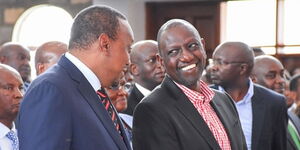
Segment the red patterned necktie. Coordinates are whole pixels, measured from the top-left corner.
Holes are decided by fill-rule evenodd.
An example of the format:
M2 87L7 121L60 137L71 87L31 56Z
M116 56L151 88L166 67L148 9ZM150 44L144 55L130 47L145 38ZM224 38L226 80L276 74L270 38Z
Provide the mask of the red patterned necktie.
M115 127L121 136L122 136L120 129L120 125L117 119L116 113L108 96L103 88L101 88L101 89L97 91L97 93L101 99L100 99L105 108L110 116L112 121L115 126Z

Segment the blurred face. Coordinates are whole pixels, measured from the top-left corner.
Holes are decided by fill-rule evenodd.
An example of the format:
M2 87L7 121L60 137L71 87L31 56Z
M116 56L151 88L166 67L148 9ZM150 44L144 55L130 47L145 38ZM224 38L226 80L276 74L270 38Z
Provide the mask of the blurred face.
M6 119L9 121L11 121L15 119L19 110L20 99L21 100L23 96L23 82L19 75L13 74L11 72L0 70L0 119Z
M206 55L198 32L190 27L188 26L180 25L169 29L165 31L162 34L160 41L161 45L160 45L162 57L167 74L175 81L188 87L194 90L197 86L197 82L200 78L204 69L205 65Z
M62 54L58 54L50 52L46 52L44 55L45 59L46 57L47 59L46 61L48 62L43 63L39 63L36 69L37 69L37 73L38 75L44 72L49 68L53 66L53 65L57 63Z
M106 91L113 104L118 112L120 112L124 111L127 107L127 100L128 94L127 90L125 86L126 81L125 80L124 73L122 73L120 80L114 82L111 87L106 88Z
M161 59L158 54L158 49L157 45L151 45L151 46L144 48L140 55L139 59L140 59L139 63L137 64L139 69L139 75L141 79L145 84L146 88L148 88L151 90L156 86L161 83L164 77L165 73L165 71L162 65Z
M230 54L230 49L228 48L219 47L221 48L217 49L216 50L213 55L213 65L211 68L211 79L214 84L223 86L224 87L231 84L240 76L239 73L239 67L243 62L238 60L234 55L227 55Z
M118 34L116 40L111 40L110 49L111 49L110 52L111 62L108 63L108 68L111 81L108 81L111 83L118 79L120 75L120 74L126 66L126 64L129 64L129 53L131 49L131 46L133 42L133 33L131 28L128 22L124 20L120 19L119 20L120 26ZM103 71L101 67L100 69Z
M279 93L283 94L283 93L285 89L285 84L284 73L284 69L281 63L273 61L266 61L266 62L258 66L259 67L260 67L256 73L254 74L256 80L255 82L259 84L275 91Z
M8 65L16 69L20 74L24 82L25 81L30 81L31 69L29 64L30 58L29 51L23 48L18 46L19 47L14 47L7 58L5 62L3 62L3 63Z

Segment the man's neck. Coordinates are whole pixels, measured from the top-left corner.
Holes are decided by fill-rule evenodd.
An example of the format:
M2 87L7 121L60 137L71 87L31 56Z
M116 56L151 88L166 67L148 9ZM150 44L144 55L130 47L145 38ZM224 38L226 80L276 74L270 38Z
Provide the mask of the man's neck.
M0 122L6 126L10 129L12 129L13 125L13 120L1 119L0 118Z
M232 97L235 102L237 102L243 99L247 93L249 88L249 86L248 82L243 82L243 84L238 85L238 84L230 86L228 86L224 87L225 91Z

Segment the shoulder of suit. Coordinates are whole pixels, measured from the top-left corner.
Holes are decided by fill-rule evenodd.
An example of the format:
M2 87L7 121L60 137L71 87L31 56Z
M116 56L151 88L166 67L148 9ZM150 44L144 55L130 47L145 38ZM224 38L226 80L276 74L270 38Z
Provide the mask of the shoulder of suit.
M273 105L271 104L276 105L283 105L285 106L286 101L285 96L281 94L267 88L257 84L254 84L254 93L255 97L259 98L259 100L267 101L268 104Z

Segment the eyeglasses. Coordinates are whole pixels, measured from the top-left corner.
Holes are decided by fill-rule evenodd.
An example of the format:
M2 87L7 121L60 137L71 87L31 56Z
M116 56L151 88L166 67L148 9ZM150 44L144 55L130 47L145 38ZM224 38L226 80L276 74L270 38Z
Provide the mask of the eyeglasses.
M107 88L114 91L117 91L123 89L125 90L125 92L129 93L129 92L131 88L131 84L129 83L122 84L119 82L116 81L114 82L113 83L110 87Z
M229 62L218 59L216 60L212 60L212 64L217 66L221 66L231 64L242 64L247 62L241 62L235 61Z

